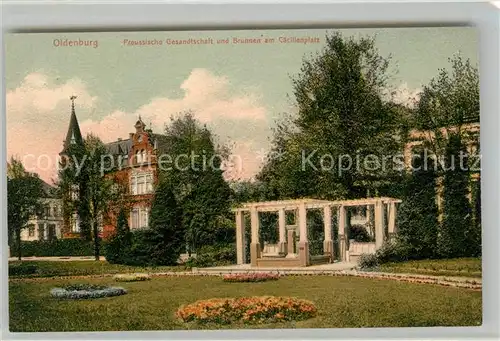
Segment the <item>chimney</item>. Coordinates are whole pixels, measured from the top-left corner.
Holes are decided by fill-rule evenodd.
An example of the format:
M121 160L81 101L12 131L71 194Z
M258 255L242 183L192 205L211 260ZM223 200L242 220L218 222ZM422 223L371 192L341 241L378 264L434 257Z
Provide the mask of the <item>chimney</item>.
M122 141L122 138L118 138L118 141Z
M130 139L132 140L134 136L134 133L130 133L129 136Z

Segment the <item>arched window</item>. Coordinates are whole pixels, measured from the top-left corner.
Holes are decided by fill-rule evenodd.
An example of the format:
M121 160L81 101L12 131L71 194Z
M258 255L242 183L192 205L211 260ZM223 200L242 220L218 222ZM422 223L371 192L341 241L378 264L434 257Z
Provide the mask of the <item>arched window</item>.
M136 151L135 155L136 161L137 163L141 163L142 162L141 158L142 154L138 151Z
M141 154L142 154L141 158L142 162L146 162L147 160L146 156L146 152L145 150L141 150Z

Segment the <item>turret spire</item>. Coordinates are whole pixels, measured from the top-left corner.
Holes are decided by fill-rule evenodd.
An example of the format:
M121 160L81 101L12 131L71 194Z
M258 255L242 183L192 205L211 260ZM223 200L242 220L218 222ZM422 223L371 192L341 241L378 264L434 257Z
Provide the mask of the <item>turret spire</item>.
M73 101L78 97L74 95L73 94L70 98L71 102L72 102L71 111L72 114L75 113L75 105L74 107L75 102Z
M78 96L73 95L70 97L71 103L71 113L69 125L67 134L64 143L64 147L63 152L72 144L76 144L83 145L83 140L78 122L75 111L75 100Z

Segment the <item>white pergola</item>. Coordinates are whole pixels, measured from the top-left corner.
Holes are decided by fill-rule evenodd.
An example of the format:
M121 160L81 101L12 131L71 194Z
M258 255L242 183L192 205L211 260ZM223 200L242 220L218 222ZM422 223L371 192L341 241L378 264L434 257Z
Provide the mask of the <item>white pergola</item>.
M379 249L383 244L385 239L395 233L396 209L396 204L402 200L385 197L374 198L336 201L320 200L307 198L303 199L246 203L239 207L232 209L236 216L236 234L237 264L243 264L247 262L245 255L245 215L249 213L251 224L250 262L252 267L259 266L265 263L279 265L280 259L285 263L300 266L307 266L311 264L307 233L307 209L322 209L324 225L324 258L331 262L336 258L340 260L346 260L346 208L358 206L373 206L375 222L375 248ZM279 229L279 252L281 256L273 259L266 258L264 263L259 237L259 212L277 212ZM340 254L335 258L332 234L332 209L337 209L339 250ZM298 225L299 236L297 251L293 249L294 234L297 229L297 225L286 225L286 211L296 211L296 221ZM385 233L385 218L384 209L388 214L388 237Z

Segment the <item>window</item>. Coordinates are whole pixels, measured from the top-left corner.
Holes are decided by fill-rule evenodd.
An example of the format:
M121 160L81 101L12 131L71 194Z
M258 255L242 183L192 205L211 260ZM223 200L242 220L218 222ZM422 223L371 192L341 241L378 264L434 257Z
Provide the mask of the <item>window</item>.
M72 185L71 194L71 199L73 200L77 200L78 198L79 190L78 185Z
M148 227L149 221L149 208L139 207L135 207L131 212L131 229L146 228Z
M148 227L149 219L149 210L146 208L144 208L140 210L140 226L141 228L145 228Z
M148 194L153 192L153 177L152 173L136 173L131 176L131 181L130 179L131 187L131 193L134 195Z
M28 236L30 237L34 237L35 235L35 226L33 224L29 224L31 225L28 225Z
M153 191L153 175L151 174L147 174L146 179L146 189L147 193L152 193Z
M139 209L134 209L132 210L131 225L131 229L135 229L139 227Z
M71 231L75 233L81 232L80 231L80 227L79 218L77 214L75 213L72 218L71 221Z
M38 234L39 240L44 240L45 231L44 224L38 224Z
M46 205L45 207L44 205L44 215L45 217L49 217L51 215L50 208L51 210L50 206Z

